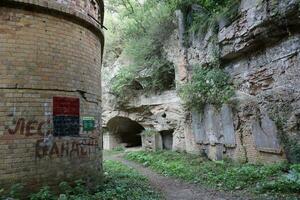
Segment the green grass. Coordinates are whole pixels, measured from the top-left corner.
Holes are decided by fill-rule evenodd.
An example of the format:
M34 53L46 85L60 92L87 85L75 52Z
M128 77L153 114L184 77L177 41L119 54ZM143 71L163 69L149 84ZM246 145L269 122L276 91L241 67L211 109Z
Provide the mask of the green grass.
M64 182L60 183L59 187L60 189L60 194L56 194L52 191L50 187L45 187L41 188L39 192L30 195L30 200L99 200L158 200L162 199L159 193L152 190L147 179L139 174L135 170L124 165L119 162L113 161L104 161L104 169L105 173L104 183L100 184L95 183L91 186L80 180L76 181L74 185L70 186L68 183ZM22 195L23 191L22 192L23 187L18 184L18 185L12 187L12 191L7 195L15 199L19 199ZM0 199L6 199L7 196L1 196L1 188L0 190Z
M300 165L290 165L286 163L266 165L239 164L228 161L210 161L199 156L181 153L167 151L155 152L149 152L141 151L139 152L131 152L126 154L127 159L141 163L166 176L172 176L191 182L202 184L210 187L232 191L241 190L257 193L268 193L277 196L283 197L287 195L292 197L300 194Z
M125 148L123 147L117 147L111 150L104 150L103 153L104 157L107 156L117 155L125 152Z
M156 200L161 199L160 195L154 191L150 188L148 180L143 176L139 175L136 171L118 162L112 161L105 161L105 173L107 174L107 178L102 191L103 199L116 199L120 200L124 199L141 200Z

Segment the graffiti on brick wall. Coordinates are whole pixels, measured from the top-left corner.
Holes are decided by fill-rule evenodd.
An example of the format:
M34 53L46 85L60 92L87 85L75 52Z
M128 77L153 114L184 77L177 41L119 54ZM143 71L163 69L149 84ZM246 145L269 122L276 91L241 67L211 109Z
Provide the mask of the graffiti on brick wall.
M67 157L71 158L78 157L87 157L97 152L98 143L97 139L93 139L89 138L88 139L84 138L76 140L63 140L55 141L53 138L49 137L47 138L38 140L36 144L36 158L40 159L43 158L47 157L51 158L56 157Z
M13 135L23 135L29 137L29 136L38 135L42 136L51 134L51 130L46 130L46 132L43 132L44 129L45 131L45 126L47 125L49 126L51 122L50 120L45 121L29 120L27 121L23 118L19 118L21 119L18 119L16 124L14 128L13 129L9 128L8 129L8 134Z
M35 156L37 159L59 157L67 157L72 158L79 157L88 157L95 153L96 153L98 145L97 135L96 131L91 132L91 135L95 135L94 137L84 138L66 138L62 139L61 137L54 137L51 129L47 130L47 126L49 126L51 122L50 120L44 121L30 120L26 121L24 118L20 118L17 122L14 128L8 128L8 135L19 135L28 137L37 135L42 137L36 141L35 150Z

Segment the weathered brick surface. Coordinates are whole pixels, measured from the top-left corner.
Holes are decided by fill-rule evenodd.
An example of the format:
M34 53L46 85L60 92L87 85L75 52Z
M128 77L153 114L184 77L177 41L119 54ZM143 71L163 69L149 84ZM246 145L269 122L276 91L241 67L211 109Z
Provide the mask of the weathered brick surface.
M102 5L95 1L98 7L93 14L90 4L85 5L84 9L80 7L82 2L92 2L90 1L78 1L56 0L49 1L37 0L33 1L23 0L17 0L28 5L32 4L43 6L46 10L37 12L27 10L27 7L19 6L12 7L9 3L5 4L0 3L0 187L6 187L12 184L21 182L32 188L44 184L54 185L63 180L72 180L88 176L101 175L102 141L100 132L101 122L101 59L103 43L103 36L101 36L101 30L95 20L100 15L100 22L102 16L100 10ZM95 118L96 130L85 134L81 129L79 136L53 137L53 100L54 96L79 98L80 102L80 121L82 127L82 118L86 116ZM65 12L75 16L71 19L65 17ZM57 10L57 13L49 12L49 9Z

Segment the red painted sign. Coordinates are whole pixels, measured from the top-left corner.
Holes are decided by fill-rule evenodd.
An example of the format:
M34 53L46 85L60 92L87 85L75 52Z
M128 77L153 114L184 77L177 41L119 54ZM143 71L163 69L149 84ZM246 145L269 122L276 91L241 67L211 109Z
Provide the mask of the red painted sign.
M53 116L79 116L80 114L80 102L79 98L63 97L53 97Z

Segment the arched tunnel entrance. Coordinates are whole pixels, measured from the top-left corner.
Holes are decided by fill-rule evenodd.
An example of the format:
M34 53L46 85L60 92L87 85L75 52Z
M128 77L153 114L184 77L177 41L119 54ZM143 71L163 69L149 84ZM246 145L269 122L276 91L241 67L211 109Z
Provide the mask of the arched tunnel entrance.
M128 118L124 117L114 117L108 121L107 126L109 133L113 135L116 139L119 144L115 144L115 146L122 145L126 147L133 147L142 146L142 144L141 133L144 129L145 128L138 123Z

